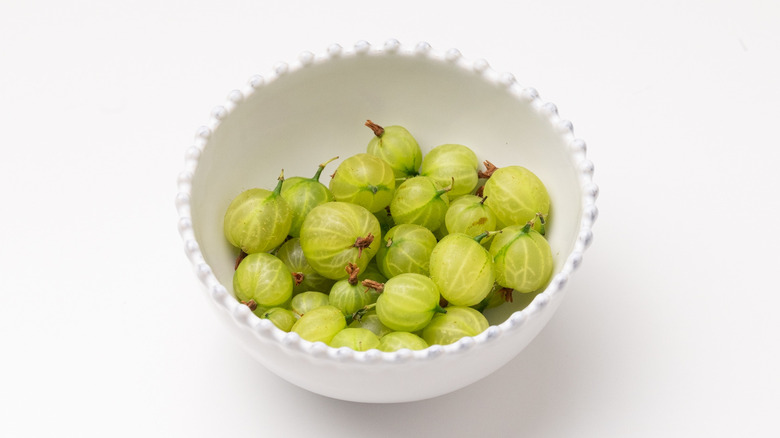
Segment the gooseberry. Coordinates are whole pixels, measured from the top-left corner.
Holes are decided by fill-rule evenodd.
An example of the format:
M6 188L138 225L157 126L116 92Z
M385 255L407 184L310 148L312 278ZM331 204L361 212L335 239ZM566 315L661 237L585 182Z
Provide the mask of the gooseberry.
M274 249L282 243L288 235L292 221L292 213L287 203L280 194L284 179L283 171L279 178L276 188L272 191L259 188L250 189L243 192L231 201L224 218L223 227L225 236L230 243L248 254L264 252Z

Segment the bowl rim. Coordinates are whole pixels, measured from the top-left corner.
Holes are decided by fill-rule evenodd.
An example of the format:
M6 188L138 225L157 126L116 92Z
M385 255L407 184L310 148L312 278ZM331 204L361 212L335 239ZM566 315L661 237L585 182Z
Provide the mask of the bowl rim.
M251 76L243 88L230 91L225 102L213 108L206 124L197 129L193 144L186 149L184 170L178 175L177 184L176 207L178 214L178 229L184 245L185 252L202 284L206 287L210 299L237 324L257 337L277 343L284 349L340 362L365 363L383 362L388 364L430 359L444 355L461 354L495 341L503 334L517 330L547 306L560 293L582 260L583 254L592 242L592 227L599 213L595 204L600 189L593 181L594 165L587 157L585 140L575 137L572 123L560 117L556 104L542 101L535 88L520 86L513 74L494 70L487 61L481 58L472 61L464 57L458 49L437 50L425 41L408 46L392 38L377 47L362 39L346 49L339 44L330 44L324 52L316 53L308 51L301 52L296 61L275 63L268 74ZM258 318L246 305L240 304L215 276L205 259L195 238L190 214L191 184L201 153L209 143L211 135L231 112L258 89L272 83L278 78L315 64L353 56L399 56L422 57L477 73L483 80L503 87L516 98L527 102L539 113L545 116L565 139L570 156L579 173L582 206L579 236L559 272L553 276L545 290L537 294L525 308L513 312L504 322L490 327L476 336L463 338L449 345L434 345L422 350L403 349L393 352L384 352L376 349L357 351L345 347L333 348L322 342L309 342L293 332L279 330L270 320Z

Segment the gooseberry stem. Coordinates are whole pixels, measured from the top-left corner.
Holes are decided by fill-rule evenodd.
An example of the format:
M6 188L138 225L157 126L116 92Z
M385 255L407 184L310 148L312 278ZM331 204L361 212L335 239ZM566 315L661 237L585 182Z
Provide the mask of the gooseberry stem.
M367 120L365 124L365 126L369 127L374 132L375 136L380 137L381 137L384 132L384 128L381 126L372 122L371 120Z
M305 277L303 273L299 272L293 272L292 275L294 282L295 286L299 286L303 281Z
M236 270L241 262L248 254L242 249L236 259L235 263L234 270Z
M452 177L451 179L451 183L449 186L442 188L444 189L439 190L436 192L436 196L440 197L442 195L452 190L454 186L454 177Z
M546 233L546 229L545 225L546 223L544 215L540 212L537 212L536 215L539 219L540 223L540 234L544 236Z
M513 289L506 287L504 287L499 290L498 289L498 294L503 298L505 302L513 302Z
M241 303L247 306L250 310L254 312L257 308L258 307L257 304L254 299L251 299L247 301L241 301Z
M370 246L374 239L374 235L370 233L365 237L358 237L352 246L358 248L358 258L362 257L362 252L364 248L366 248Z
M487 198L487 196L482 196L482 198L480 202L480 204L484 205L485 202Z
M279 178L278 176L278 181L277 185L274 190L273 193L274 196L279 196L281 192L283 181L284 183L284 170L282 169Z
M494 231L486 231L474 237L474 240L479 243L486 237L502 232L502 230L498 230Z
M356 265L350 262L345 268L345 269L349 276L348 279L348 283L353 286L357 284L358 282L358 274L360 270L360 268Z
M380 283L376 281L369 279L365 279L360 283L364 286L375 290L379 293L383 292L384 288L384 283Z
M318 169L315 174L312 178L312 180L317 181L319 181L322 172L327 165L328 164L334 161L340 157L336 156L325 162L320 164L319 165Z
M365 314L376 306L376 303L372 303L363 307L363 308L359 309L352 314L347 316L347 324L349 324L353 321L357 321L360 322Z
M447 310L440 305L438 304L437 303L433 310L437 313L447 313Z
M479 171L478 173L478 177L480 178L484 178L486 179L491 177L494 172L498 169L494 164L487 160L486 159L483 163L486 169L485 171Z

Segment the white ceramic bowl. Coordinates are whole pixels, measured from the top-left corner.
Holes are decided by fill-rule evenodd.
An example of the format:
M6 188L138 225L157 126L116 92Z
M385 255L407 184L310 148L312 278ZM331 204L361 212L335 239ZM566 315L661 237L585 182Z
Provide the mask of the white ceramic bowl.
M377 47L362 41L347 49L335 44L318 54L303 52L294 63L276 65L267 76L253 76L244 88L230 92L226 103L213 109L209 123L198 130L194 145L187 150L185 171L180 174L177 201L179 225L186 252L206 289L213 308L248 352L267 368L292 383L319 394L343 400L366 402L399 402L426 399L457 390L490 374L516 356L544 327L564 297L563 289L591 240L598 187L592 183L593 164L585 158L585 143L574 136L571 123L558 117L555 105L541 101L535 90L519 86L513 75L496 73L484 60L468 61L456 50L438 51L423 43L407 47L392 39ZM432 346L422 351L356 352L302 340L297 334L281 332L268 321L259 319L233 297L232 278L236 253L223 236L222 219L231 199L245 189L256 187L272 188L282 167L287 176L311 176L318 164L338 154L343 158L364 151L372 135L363 124L367 118L381 124L402 124L412 132L425 152L444 142L469 145L481 159L489 159L498 166L520 164L534 171L545 183L553 200L548 235L555 261L554 276L545 291L534 296L515 296L515 302L486 312L492 326L480 335L445 346Z

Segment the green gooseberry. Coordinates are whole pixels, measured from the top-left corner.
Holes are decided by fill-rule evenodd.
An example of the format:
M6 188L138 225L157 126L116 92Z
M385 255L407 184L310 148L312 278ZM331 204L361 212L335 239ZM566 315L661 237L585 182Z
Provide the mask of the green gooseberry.
M352 156L343 161L338 167L330 180L329 188L336 201L353 203L361 206L373 213L385 208L389 205L395 190L395 178L393 170L388 163L381 158L367 153L361 153Z
M281 195L281 190L284 180L283 171L279 178L276 188L272 191L259 188L250 189L243 192L231 201L224 217L223 231L228 241L234 246L238 247L245 253L250 254L270 251L280 245L288 235L292 222L292 213L286 201Z
M376 311L382 323L393 330L413 332L421 329L426 326L436 312L447 312L439 305L440 297L438 286L428 277L420 274L410 273L403 273L391 278L382 286L382 290L376 302Z
M414 224L400 224L390 229L388 233L384 235L375 259L380 270L386 277L390 278L396 275L407 272L428 275L429 269L430 255L437 243L436 237L429 229L423 226Z
M379 345L380 341L376 334L365 328L352 328L348 327L343 329L333 337L329 344L331 347L336 348L347 347L357 351L365 351L376 348Z
M291 210L292 216L292 220L289 235L295 237L299 237L301 226L307 214L316 206L326 202L330 202L334 200L334 196L327 187L319 181L320 176L325 166L339 157L335 157L319 165L319 166L313 178L295 177L284 180L281 190L281 195L287 202Z
M427 348L428 344L424 339L419 336L412 333L400 331L396 331L387 334L381 338L379 343L376 348L385 352L393 352L401 349L420 350Z
M326 305L311 310L305 313L292 327L291 332L297 333L301 338L311 342L321 342L328 344L336 334L346 327L346 318L340 310L332 306Z
M464 337L471 336L475 336L481 333L489 327L489 323L484 315L480 312L470 307L456 306L447 306L447 314L438 314L434 316L429 324L423 329L422 338L430 345L447 345L456 342Z
M449 186L445 187L438 183L435 179L425 176L417 176L406 180L398 187L390 205L390 210L395 224L415 224L423 226L432 231L442 226L449 205L448 192L452 189L451 179Z
M443 238L432 251L430 259L430 276L439 288L443 298L453 305L464 306L471 306L480 303L489 293L493 287L496 276L493 258L490 254L479 242L490 233L484 233L476 237L472 237L462 233L452 233Z
M362 206L344 202L329 202L315 207L306 218L301 229L300 243L306 258L311 266L323 276L336 280L346 278L345 266L349 263L355 263L361 270L365 269L378 250L379 244L378 240L381 236L381 230L377 218Z
M307 291L298 294L292 297L290 305L292 311L300 317L312 310L329 304L329 295L324 293L315 291Z
M270 320L276 327L285 332L289 332L296 321L297 323L298 316L290 310L282 307L274 307L267 310L260 315L261 318Z
M258 307L265 308L280 306L289 301L292 295L293 279L289 270L280 259L268 253L256 253L247 255L240 263L233 275L233 287L236 297L242 302L254 301Z
M496 282L503 287L510 288L521 293L528 293L540 290L548 283L552 275L553 265L552 251L548 242L541 234L532 228L533 220L522 226L515 225L504 228L494 239L490 247L490 253L494 259L496 274Z
M358 278L359 268L355 265L351 263L345 268L350 277L338 281L334 284L328 296L328 304L338 308L343 312L345 316L350 316L360 309L375 302L377 298L377 294L373 292L373 289L362 285Z
M448 233L462 233L472 237L475 237L485 232L497 230L496 216L490 208L484 203L486 198L473 195L464 195L451 202L445 216L445 223ZM483 246L488 245L491 239L485 238L482 242Z
M494 169L484 185L483 193L486 198L485 203L496 215L499 225L507 226L518 225L522 226L528 222L540 217L539 221L535 222L534 229L544 234L545 223L549 215L551 202L549 194L543 182L533 172L522 166L508 166Z
M327 278L316 271L307 260L303 252L300 242L300 238L291 238L281 245L276 252L276 256L290 269L294 280L293 287L293 294L310 291L328 292L335 282L335 280Z
M455 197L466 194L471 194L477 185L479 180L478 174L479 162L475 153L466 146L458 144L444 144L435 147L424 156L420 171L421 175L431 177L443 186L449 184L454 180L450 196Z
M369 120L364 124L373 130L374 136L367 145L367 153L377 156L383 159L390 165L394 172L396 179L403 179L415 176L417 175L422 162L422 152L420 147L415 139L405 127L395 125L383 127L374 123Z

